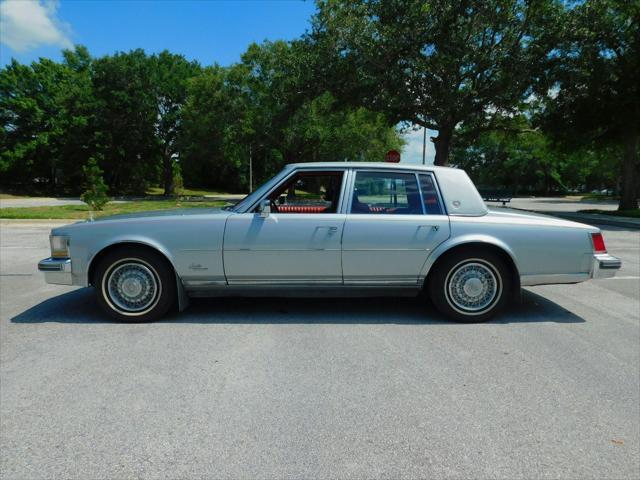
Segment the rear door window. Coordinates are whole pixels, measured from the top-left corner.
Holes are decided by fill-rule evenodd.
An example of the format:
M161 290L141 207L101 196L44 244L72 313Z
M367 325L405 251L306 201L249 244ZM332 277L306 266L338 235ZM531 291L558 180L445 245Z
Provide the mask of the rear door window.
M423 213L416 175L412 173L388 172L377 172L357 171L350 209L350 213L371 214L413 214L418 215Z

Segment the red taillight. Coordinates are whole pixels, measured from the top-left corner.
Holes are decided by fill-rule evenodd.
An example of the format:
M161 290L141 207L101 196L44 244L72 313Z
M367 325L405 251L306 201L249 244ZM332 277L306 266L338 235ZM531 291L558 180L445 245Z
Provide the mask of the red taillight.
M592 233L591 236L594 249L595 253L606 253L606 249L604 239L601 233Z

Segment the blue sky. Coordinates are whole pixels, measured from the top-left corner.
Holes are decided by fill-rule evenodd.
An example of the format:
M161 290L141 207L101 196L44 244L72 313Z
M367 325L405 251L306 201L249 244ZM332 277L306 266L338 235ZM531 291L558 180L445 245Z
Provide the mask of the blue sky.
M4 66L14 58L25 64L42 57L60 60L61 50L77 44L84 44L94 56L140 48L152 54L166 49L196 60L205 65L216 63L227 65L237 62L250 43L266 40L289 40L298 37L310 28L310 20L315 10L314 2L294 0L242 0L236 1L188 0L181 1L171 0L0 0L0 65ZM409 143L402 153L404 161L420 162L422 154L422 132L413 132L405 135ZM427 159L433 160L433 144L427 140Z

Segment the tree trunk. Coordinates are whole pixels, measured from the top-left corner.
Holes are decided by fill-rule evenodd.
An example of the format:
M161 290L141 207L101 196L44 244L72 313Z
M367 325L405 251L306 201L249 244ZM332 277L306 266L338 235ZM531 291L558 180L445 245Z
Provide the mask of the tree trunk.
M448 164L451 141L453 134L453 127L446 126L440 129L437 137L430 137L435 147L435 154L434 165L439 166L445 166Z
M544 170L544 184L545 196L549 196L551 192L551 178L548 165L545 165Z
M636 128L631 128L625 133L624 142L624 150L622 166L622 185L619 205L618 210L624 210L638 208L638 185L640 180L638 176L638 133Z
M169 196L174 194L174 190L175 188L173 180L173 163L170 152L164 152L163 157L163 179L164 195Z
M50 190L54 196L59 196L60 194L61 193L57 191L57 187L56 168L55 163L54 161L51 167L50 178L49 186Z

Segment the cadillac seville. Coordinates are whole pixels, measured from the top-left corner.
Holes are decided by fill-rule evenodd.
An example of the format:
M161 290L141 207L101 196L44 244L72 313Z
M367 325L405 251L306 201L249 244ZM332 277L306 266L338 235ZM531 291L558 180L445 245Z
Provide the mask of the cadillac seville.
M51 257L38 262L48 283L94 287L98 304L118 321L149 321L161 318L172 308L183 310L194 296L337 296L426 295L440 312L457 321L485 321L507 307L525 285L573 283L614 276L622 262L607 252L601 231L593 226L501 208L488 209L466 172L453 168L384 163L292 163L237 204L221 209L193 209L115 216L54 228L50 234Z

